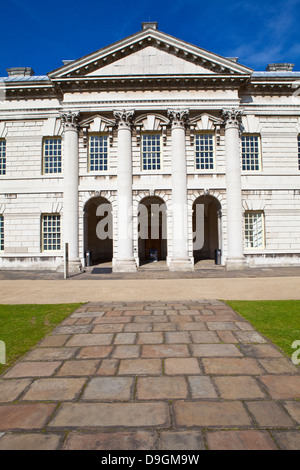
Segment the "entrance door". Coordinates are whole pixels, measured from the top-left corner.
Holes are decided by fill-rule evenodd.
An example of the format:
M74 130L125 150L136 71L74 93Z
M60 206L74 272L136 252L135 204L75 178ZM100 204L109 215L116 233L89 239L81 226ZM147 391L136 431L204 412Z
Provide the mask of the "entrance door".
M197 233L197 224L204 223L204 245L199 250L194 241L194 249L193 254L195 263L201 260L214 259L215 257L215 250L220 249L219 230L219 224L218 213L221 208L219 201L212 196L202 196L197 198L193 206L193 230L194 234ZM202 203L204 211L197 210L197 205ZM199 218L199 214L204 214L204 222L200 216Z
M166 207L164 201L158 197L147 197L142 200L139 205L139 253L140 263L154 261L165 260L167 255L166 219Z
M111 261L113 256L112 220L111 205L105 198L100 197L96 197L89 200L86 204L84 211L84 229L85 237L84 242L85 256L87 251L91 252L91 256L92 264L96 264Z

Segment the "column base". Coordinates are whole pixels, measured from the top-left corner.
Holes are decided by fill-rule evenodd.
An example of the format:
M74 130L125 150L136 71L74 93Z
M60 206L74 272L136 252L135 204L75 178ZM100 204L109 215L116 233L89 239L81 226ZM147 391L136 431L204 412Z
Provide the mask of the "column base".
M225 267L226 265L226 270L243 270L249 268L249 267L245 258L244 257L242 258L227 258L226 260Z
M176 259L171 259L169 265L169 270L172 271L192 271L193 269L193 263L191 259L189 258L180 258Z
M112 270L114 271L112 272L136 272L137 270L137 266L136 261L133 257L132 259L118 259L114 262Z

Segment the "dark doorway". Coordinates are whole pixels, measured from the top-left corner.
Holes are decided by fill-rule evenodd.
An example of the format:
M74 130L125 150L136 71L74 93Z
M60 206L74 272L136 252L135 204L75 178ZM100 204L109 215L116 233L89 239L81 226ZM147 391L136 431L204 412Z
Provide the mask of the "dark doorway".
M166 205L162 199L156 196L144 198L139 205L139 222L138 226L139 236L138 247L140 264L155 261L165 260L167 256L167 242L166 219Z
M220 229L220 216L221 207L219 202L214 196L201 196L196 199L193 205L193 233L195 234L199 229L199 224L204 224L204 242L201 248L195 244L195 237L194 240L194 247L193 254L195 263L201 260L215 259L215 250L220 249L220 235L219 237ZM202 210L197 206L202 204ZM202 214L204 217L204 222L202 219Z
M96 197L89 200L86 204L84 210L84 250L85 259L88 252L90 253L91 261L93 265L106 262L111 261L113 256L112 222L112 215L111 204L104 198L100 197Z

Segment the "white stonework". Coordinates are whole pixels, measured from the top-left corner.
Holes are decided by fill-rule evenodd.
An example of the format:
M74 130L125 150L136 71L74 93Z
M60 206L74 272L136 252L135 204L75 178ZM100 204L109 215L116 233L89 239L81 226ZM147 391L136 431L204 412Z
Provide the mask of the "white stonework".
M141 31L112 45L66 64L45 76L36 76L21 68L0 79L0 269L44 269L63 270L64 244L68 242L70 269L76 273L86 264L86 252L91 252L93 264L111 260L114 271L134 271L155 252L159 259L164 259L170 270L191 270L205 259L215 259L216 249L221 251L221 263L229 269L262 266L300 266L300 96L297 91L300 75L288 64L274 64L263 72L256 72L236 61L214 54L157 30L156 23L144 23ZM159 238L139 239L141 205L146 206L143 222L152 220L153 211L152 204L161 205L161 212L157 227ZM112 227L112 240L96 238L97 206L107 204L107 221ZM200 205L204 216L204 241L201 249L194 243ZM61 156L51 154L49 163L44 148L47 143L50 154L58 143Z

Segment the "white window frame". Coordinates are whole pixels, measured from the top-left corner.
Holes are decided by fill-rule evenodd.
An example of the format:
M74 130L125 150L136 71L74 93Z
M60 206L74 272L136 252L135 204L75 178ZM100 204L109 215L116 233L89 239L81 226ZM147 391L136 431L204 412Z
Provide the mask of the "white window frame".
M298 170L300 170L300 134L298 134L298 140L297 138L298 142Z
M144 173L157 173L162 171L163 167L162 136L161 132L157 132L153 131L155 132L143 132L141 136L141 171ZM159 147L159 164L160 168L153 168L149 169L148 167L148 163L147 162L147 167L145 170L144 165L144 138L146 137L150 137L152 136L156 136L158 137ZM145 152L150 154L151 156L151 161L152 159L152 154L158 152L154 152L150 151L152 152Z
M42 147L42 174L47 176L52 175L60 175L62 172L62 138L59 136L53 136L51 137L45 137L43 138ZM46 155L47 150L46 147L47 142L52 140L53 141L60 142L60 154L54 155ZM53 163L52 168L54 170L56 169L60 171L46 171L46 159L47 157L52 158L52 162L56 164L54 165ZM49 165L49 170L51 167L51 165Z
M4 139L0 139L0 176L2 176L6 175L6 140Z
M109 134L105 132L101 132L103 133L90 133L88 137L88 158L87 167L88 173L97 174L107 173L109 170L109 156L110 158L109 151ZM106 169L91 169L91 138L93 138L94 137L105 137L106 139ZM100 161L99 155L102 155L99 152L98 157L98 161ZM105 158L103 155L103 161ZM98 166L102 166L99 164L98 162ZM105 152L102 154L105 155ZM96 166L95 163L94 166Z
M256 211L248 210L250 211L245 211L244 216L244 249L248 251L249 250L261 250L265 249L265 217L263 211ZM261 244L257 244L257 240L261 240ZM252 221L250 218L252 215ZM256 217L256 220L253 219Z
M260 134L244 133L243 135L242 133L240 144L241 142L241 168L242 172L249 173L256 173L261 171L262 169L262 153L261 142L261 138ZM257 152L258 164L258 168L256 168L252 169L251 167L253 164L253 156L252 152L248 152L251 153L250 162L250 168L243 168L244 166L244 162L243 164L244 159L243 156L246 152L243 152L243 138L256 138L257 140L258 154ZM254 167L256 164L255 162Z
M60 252L62 248L62 237L61 226L61 218L60 214L54 213L56 214L51 214L47 213L49 214L42 214L41 217L41 251L49 253L50 252ZM44 223L45 217L52 218L56 217L58 221L59 219L59 231L56 230L54 231L45 232L44 227L45 227ZM53 234L57 236L55 237L59 236L59 248L52 248L53 244L47 243L46 247L45 244L45 235L47 234ZM58 245L58 243L55 244Z
M204 132L199 132L195 133L194 141L195 157L194 155L195 169L196 171L201 173L206 172L214 172L215 170L216 163L215 158L215 151L216 147L215 142L215 133L211 131L202 131ZM198 143L197 140L201 138L201 137L206 135L208 136L212 136L212 144L213 148L212 152L212 168L197 168L197 147ZM199 166L201 166L201 158L199 155ZM204 152L205 154L211 152L205 150ZM204 163L205 165L205 160L207 157L205 155L204 157ZM201 144L200 140L199 142L199 146ZM201 153L200 151L199 149L199 153Z
M4 218L3 214L0 214L0 252L3 252L4 250Z

